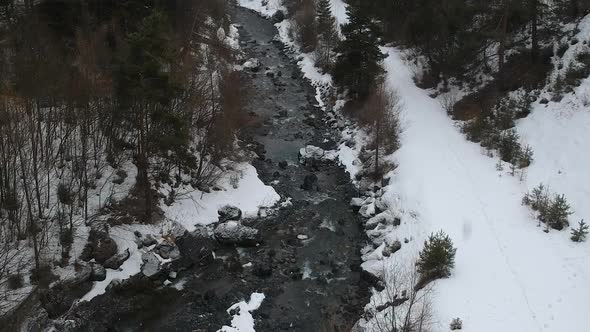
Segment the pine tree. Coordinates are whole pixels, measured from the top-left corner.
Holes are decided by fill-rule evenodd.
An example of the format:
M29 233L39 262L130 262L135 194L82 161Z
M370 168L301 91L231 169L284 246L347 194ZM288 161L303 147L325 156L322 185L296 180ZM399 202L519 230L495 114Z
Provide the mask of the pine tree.
M419 259L416 265L419 273L426 274L431 278L439 278L449 276L451 270L454 266L454 259L456 252L450 237L441 230L435 234L431 234L426 242L425 241L423 250L419 253Z
M334 81L342 88L349 89L349 95L354 99L364 99L375 86L377 79L383 71L380 65L381 61L384 57L379 48L379 30L377 25L367 14L362 5L362 0L350 1L347 11L349 19L349 23L342 26L342 32L345 38L337 48L339 55L336 62L334 72Z
M338 32L336 28L336 21L331 11L331 5L329 0L319 0L316 7L317 11L316 15L317 19L317 30L319 34L318 36L319 42L316 51L317 57L316 61L321 68L328 70L332 67L333 61L332 52L338 42Z
M565 198L563 194L561 195L556 195L554 199L548 209L546 218L545 222L551 227L557 230L560 230L569 225L568 216L572 214L570 207Z
M579 222L578 228L574 229L572 229L571 236L571 240L575 242L583 242L585 239L589 231L589 225L585 223L583 219Z

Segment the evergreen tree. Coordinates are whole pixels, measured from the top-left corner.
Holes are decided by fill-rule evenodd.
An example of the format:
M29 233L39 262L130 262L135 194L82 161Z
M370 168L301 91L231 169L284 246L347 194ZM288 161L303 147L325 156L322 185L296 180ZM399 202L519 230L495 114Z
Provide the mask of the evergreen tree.
M419 253L419 258L417 265L418 272L428 275L429 278L440 278L449 276L451 270L454 266L454 259L456 252L456 248L453 247L452 241L449 236L442 231L440 231L435 234L430 235L427 241L425 241L423 250Z
M318 45L316 52L317 57L316 61L320 67L326 70L331 69L333 62L332 52L337 44L339 36L336 27L336 21L331 11L331 5L329 0L319 0L316 7L317 11L316 15L317 19Z
M572 229L571 236L571 240L575 242L583 242L585 239L589 231L589 225L585 223L583 219L579 222L578 228L576 229Z
M379 30L377 24L367 15L367 11L362 7L363 1L356 0L349 3L347 12L350 22L342 26L342 32L345 38L336 49L339 53L334 70L334 81L342 88L348 88L350 97L354 99L364 99L375 86L377 79L383 71L380 65L381 61L384 57L379 48Z
M554 199L548 209L545 222L551 227L557 230L560 230L569 225L568 216L572 214L570 207L565 198L563 194L561 195L556 195Z

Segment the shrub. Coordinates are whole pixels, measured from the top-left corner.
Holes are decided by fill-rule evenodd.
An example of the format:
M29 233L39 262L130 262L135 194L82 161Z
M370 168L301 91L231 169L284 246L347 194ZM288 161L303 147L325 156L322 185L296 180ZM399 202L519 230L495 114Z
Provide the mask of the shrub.
M66 205L70 205L72 204L74 199L74 195L68 186L62 183L58 184L57 193L58 199L62 204Z
M575 242L581 242L585 241L586 235L588 234L589 230L589 225L584 222L584 220L581 220L578 225L578 228L572 229L571 236L571 240Z
M448 235L441 231L431 234L424 244L424 247L420 253L417 265L418 272L424 275L428 275L432 279L448 277L452 268L454 267L454 261L456 250L453 246L452 241Z
M506 162L514 163L520 159L520 155L522 150L521 146L519 142L519 137L515 130L511 129L501 134L498 147L498 151L502 160Z
M10 274L8 278L8 288L12 290L15 290L23 287L24 285L24 280L22 275L20 274Z
M451 321L450 326L450 330L461 330L462 328L462 320L459 318L455 318Z

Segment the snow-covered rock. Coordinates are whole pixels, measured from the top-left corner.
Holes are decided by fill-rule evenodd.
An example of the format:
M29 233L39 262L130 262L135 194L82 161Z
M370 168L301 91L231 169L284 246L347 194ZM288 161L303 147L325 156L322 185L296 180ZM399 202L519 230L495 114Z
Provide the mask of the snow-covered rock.
M247 69L253 72L256 72L260 70L261 66L262 66L260 61L258 59L254 58L251 58L244 62L242 66L245 69Z
M261 241L261 237L258 230L251 227L245 226L239 222L235 221L228 221L220 224L215 228L214 233L215 238L221 243L225 244L229 244L243 246L253 246L257 244Z
M141 258L142 260L141 272L146 276L148 277L152 276L156 274L160 271L160 261L153 252L145 252L147 253L143 253Z
M225 205L218 210L219 220L220 221L222 222L230 220L238 220L240 219L242 215L242 211L238 208L234 206L230 205Z
M113 256L106 261L105 261L104 266L105 268L114 269L118 269L130 256L130 252L128 247L126 250Z
M180 256L180 252L177 246L173 244L164 241L163 243L159 244L154 248L154 252L161 256L164 259L172 259L172 260L176 259Z

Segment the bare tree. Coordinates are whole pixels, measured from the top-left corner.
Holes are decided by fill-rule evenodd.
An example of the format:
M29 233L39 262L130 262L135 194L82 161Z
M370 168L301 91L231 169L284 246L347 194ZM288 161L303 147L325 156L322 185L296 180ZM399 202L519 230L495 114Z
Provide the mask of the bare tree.
M420 275L417 271L414 264L405 264L397 262L390 266L383 266L383 279L385 286L383 290L377 294L373 296L372 307L373 307L369 313L371 318L367 320L368 331L375 332L424 332L429 331L432 323L431 301L432 291L431 287L426 287L419 290L415 287L419 281Z

